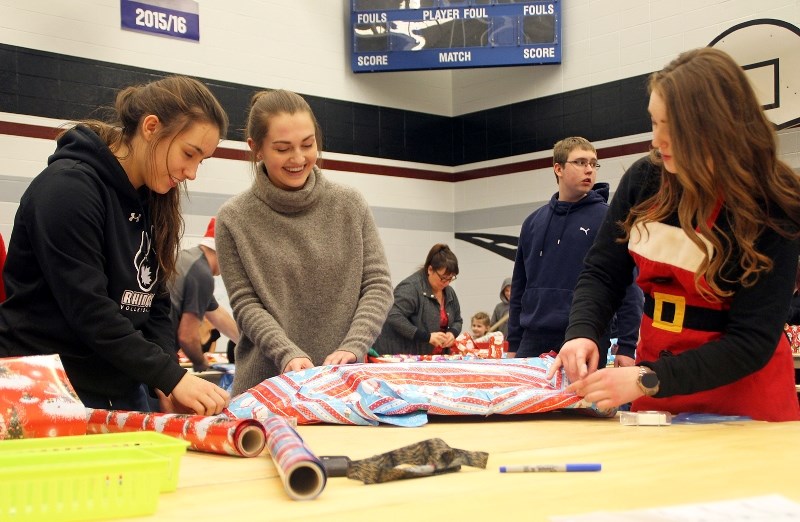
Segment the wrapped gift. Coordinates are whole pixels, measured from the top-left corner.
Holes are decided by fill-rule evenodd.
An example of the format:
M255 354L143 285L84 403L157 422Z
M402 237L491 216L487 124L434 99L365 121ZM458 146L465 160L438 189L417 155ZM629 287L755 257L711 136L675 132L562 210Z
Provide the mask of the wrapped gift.
M455 347L461 354L473 354L479 358L486 359L500 359L507 348L507 344L505 343L503 334L500 332L491 332L479 338L473 338L470 333L464 332L457 337L455 343Z
M398 362L390 364L351 364L320 366L282 374L266 380L233 398L224 413L237 418L253 418L264 421L273 416L295 417L298 425L320 423L360 425L376 425L382 422L399 426L419 426L427 423L427 415L509 415L539 413L561 409L580 410L595 416L614 416L616 409L602 410L566 389L569 383L562 368L548 379L547 374L554 360L549 354L535 358L481 359L453 361Z
M35 356L6 358L0 358L0 439L16 439L70 435L81 435L86 433L87 422L85 408L68 380L62 364L58 355Z
M784 330L790 342L791 347L793 355L800 355L800 325L793 325L785 324Z

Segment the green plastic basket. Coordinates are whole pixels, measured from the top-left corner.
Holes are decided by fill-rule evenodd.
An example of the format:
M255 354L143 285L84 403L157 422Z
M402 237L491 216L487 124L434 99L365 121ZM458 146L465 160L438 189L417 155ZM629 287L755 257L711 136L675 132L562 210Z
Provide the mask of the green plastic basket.
M93 449L101 449L121 447L142 448L167 458L170 464L164 473L156 477L160 485L160 492L170 492L176 490L178 480L180 459L185 453L189 442L156 432L141 432L116 433L27 439L6 440L0 441L0 457L8 452L43 451L78 452Z
M118 446L104 448L98 447L76 451L0 451L0 520L12 522L69 522L148 515L155 513L159 494L160 480L170 463L168 459L143 448Z

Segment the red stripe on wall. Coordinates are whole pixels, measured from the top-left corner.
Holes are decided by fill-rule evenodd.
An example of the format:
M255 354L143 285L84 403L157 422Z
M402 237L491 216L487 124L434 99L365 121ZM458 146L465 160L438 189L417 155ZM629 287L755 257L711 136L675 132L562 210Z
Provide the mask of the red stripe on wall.
M325 169L380 175L384 176L409 178L421 180L427 180L451 182L455 181L453 173L422 169L394 166L381 165L355 162L350 161L326 159L322 158L321 164Z
M47 139L52 140L60 133L62 129L50 127L28 124L8 122L0 121L0 134L10 135L31 138Z
M521 161L488 167L483 167L454 173L431 170L329 159L322 159L321 163L327 169L340 171L424 180L451 182L464 181L517 173L546 168L552 166L552 157ZM0 121L0 134L42 139L53 139L64 129L37 125ZM650 141L644 141L598 149L598 156L601 160L622 156L647 153L650 149ZM241 161L249 161L249 154L246 150L224 147L218 147L213 155L214 158Z
M249 153L244 150L220 147L218 147L215 151L212 157L223 159L243 161L249 161Z

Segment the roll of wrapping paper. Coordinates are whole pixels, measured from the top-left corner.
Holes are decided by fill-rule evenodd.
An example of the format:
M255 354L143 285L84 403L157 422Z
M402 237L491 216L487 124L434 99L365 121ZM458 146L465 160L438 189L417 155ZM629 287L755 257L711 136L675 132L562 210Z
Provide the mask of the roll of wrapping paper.
M324 489L327 478L323 465L319 458L311 452L302 439L286 418L278 416L267 418L264 422L267 434L267 447L275 464L283 483L285 489L291 498L297 500L310 500L316 498Z
M99 433L149 431L154 431L190 442L189 450L246 457L253 457L259 455L266 445L266 433L262 423L254 419L236 419L223 415L209 416L163 413L151 413L131 411L121 411L87 408L88 427L87 433Z

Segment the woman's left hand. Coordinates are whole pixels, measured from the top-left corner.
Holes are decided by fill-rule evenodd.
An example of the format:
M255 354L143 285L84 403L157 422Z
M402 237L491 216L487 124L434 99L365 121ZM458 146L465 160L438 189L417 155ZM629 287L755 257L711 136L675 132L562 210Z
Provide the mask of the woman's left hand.
M603 409L615 407L627 403L644 395L637 384L639 373L639 366L629 366L631 367L608 368L602 369L592 373L568 386L566 391L575 393L588 401L596 404L598 408Z
M282 373L287 373L293 371L301 371L307 369L313 368L314 366L313 362L309 358L305 357L300 357L298 358L291 359L284 369Z
M185 407L176 401L173 401L171 396L168 396L159 389L154 389L157 396L159 405L159 412L164 413L191 414L192 415L195 413L192 409Z
M209 416L219 414L231 402L229 393L211 382L186 372L175 387L170 395L166 396L161 390L156 389L161 411L167 413L190 413Z
M344 350L336 350L326 357L322 365L331 365L348 364L356 362L357 358L355 354L351 352Z

